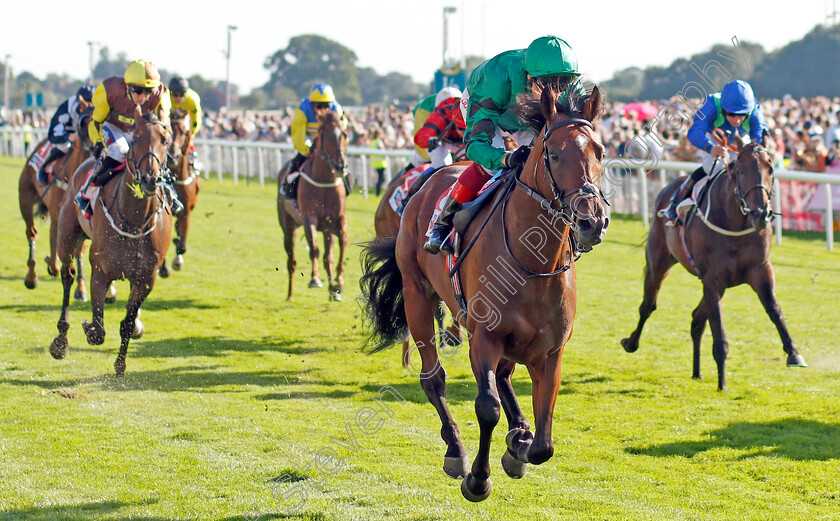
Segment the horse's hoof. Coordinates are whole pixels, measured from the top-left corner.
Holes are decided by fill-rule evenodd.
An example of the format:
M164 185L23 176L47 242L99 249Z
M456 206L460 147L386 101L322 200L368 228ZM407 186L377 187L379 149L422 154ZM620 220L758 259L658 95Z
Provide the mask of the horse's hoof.
M473 478L472 474L468 474L462 481L461 488L462 495L468 500L472 502L480 502L486 499L490 494L492 490L492 484L490 478L487 479L483 487L477 489L478 485L477 479Z
M85 321L82 325L86 335L87 341L90 345L100 345L104 343L105 335L105 331L103 327L97 323L92 323Z
M508 431L506 435L505 442L507 447L511 452L516 453L523 444L529 444L534 440L534 435L531 431L521 428L515 428Z
M309 288L322 288L323 286L322 282L320 280L316 279L311 279L308 285Z
M82 302L86 302L88 301L88 297L86 292L83 292L79 290L76 290L74 294L74 299L77 301Z
M145 328L142 322L137 318L135 319L134 328L130 338L134 339L138 339L142 337L145 331Z
M117 295L117 291L115 286L111 283L105 297L104 302L110 304L116 302Z
M524 477L527 471L527 464L521 461L509 450L507 450L501 459L501 463L504 470L507 475L512 478L517 479Z
M32 290L36 288L38 283L38 281L37 276L36 278L31 280L27 279L24 280L25 287L28 289Z
M632 343L629 338L626 338L621 340L621 344L625 351L629 353L632 353L638 350L638 343Z
M58 275L59 271L51 262L49 257L45 257L44 260L47 266L47 271L50 276L55 277Z
M158 273L161 278L168 278L169 274L170 274L167 266L164 264L159 268Z
M443 470L446 475L454 479L464 478L469 472L469 463L466 455L460 457L454 457L446 456L444 459L444 463Z
M50 352L51 356L55 359L63 359L67 355L68 349L68 341L66 336L57 336L53 341L50 347Z
M117 377L123 377L125 372L126 367L126 363L124 359L118 358L114 364L115 372Z
M788 367L808 367L808 365L805 361L801 354L797 353L797 354L788 355L787 364Z
M172 268L177 271L181 270L184 262L183 257L181 254L177 254L174 258L172 264Z

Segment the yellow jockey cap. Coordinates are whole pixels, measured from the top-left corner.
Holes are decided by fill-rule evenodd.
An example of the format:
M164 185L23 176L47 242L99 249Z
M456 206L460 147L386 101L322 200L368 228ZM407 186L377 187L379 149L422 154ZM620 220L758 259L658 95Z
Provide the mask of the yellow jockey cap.
M331 86L325 83L319 83L313 87L309 95L310 102L323 102L330 103L335 101L335 96L331 87Z
M160 85L160 75L156 67L152 62L140 59L132 62L127 68L124 75L124 82L129 85L136 85L150 88L154 88Z

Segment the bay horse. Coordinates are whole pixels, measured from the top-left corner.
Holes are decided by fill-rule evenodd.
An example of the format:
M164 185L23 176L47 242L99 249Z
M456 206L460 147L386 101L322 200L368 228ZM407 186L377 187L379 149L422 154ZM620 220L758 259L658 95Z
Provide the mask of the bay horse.
M162 264L170 242L172 227L171 204L162 185L166 174L165 163L167 149L171 135L167 124L152 113L137 114L133 137L126 158L125 167L101 189L91 220L85 219L71 197L65 198L59 220L58 249L64 293L61 312L57 326L59 333L50 346L50 354L57 359L64 358L68 351L69 290L75 276L70 254L81 241L90 237L91 289L92 322L83 323L88 344L100 345L104 342L103 305L106 290L113 280L129 279L131 292L126 305L126 314L120 325L121 346L114 365L117 376L122 376L126 368L126 355L130 338L140 338L145 330L138 317L140 307L154 286L157 270ZM89 159L78 168L71 181L71 193L76 193L93 167L94 159Z
M405 189L405 185L411 177L415 177L414 181L418 181L418 169L424 169L430 165L427 163L403 173L396 178L387 186L374 217L374 225L375 235L377 239L383 240L389 237L395 237L399 231L401 216L391 205L390 200L397 189ZM444 323L444 311L441 302L436 310L435 317L442 341L454 347L460 346L463 340L460 328L455 321L446 329L447 333L443 335ZM408 338L403 343L401 360L404 367L409 366L411 353ZM408 197L408 193L403 196Z
M700 362L701 340L708 321L713 337L713 355L718 370L718 390L726 389L725 364L729 347L723 324L720 301L726 289L745 283L752 287L780 335L789 366L807 366L788 332L783 314L775 295L775 277L769 254L772 234L768 224L773 216L770 204L773 180L772 158L762 143L744 144L740 137L735 137L734 151L738 154L735 162L727 165L726 171L707 181L711 184L699 207L692 207L690 218L684 227L667 227L663 218L658 216L653 220L647 242L643 301L639 308L640 319L636 328L629 337L620 341L626 352L636 352L643 326L656 307L656 300L663 281L672 266L678 262L703 282L703 297L692 313L691 334L693 342L693 378L701 379ZM666 207L674 192L678 190L683 179L676 179L664 188L656 197L656 208Z
M56 253L56 241L59 213L66 192L68 179L80 164L90 155L86 146L88 141L86 125L89 118L89 114L80 118L80 133L73 133L71 137L72 147L69 152L52 163L50 180L46 186L37 180L37 169L32 165L37 154L43 158L49 139L41 140L27 159L19 179L19 206L26 228L26 237L29 245L28 270L24 280L25 286L29 289L36 289L38 282L36 270L36 247L38 231L35 225L35 217L39 216L44 217L48 215L50 219L50 255L44 258L48 274L54 277L58 275L58 269ZM74 298L80 301L87 301L87 294L84 274L83 243L75 254L79 276ZM89 103L82 99L80 103L83 107Z
M341 301L344 282L343 276L346 244L348 240L346 218L346 190L344 180L347 165L346 154L348 139L345 120L336 111L330 111L318 119L321 124L313 149L314 153L303 165L297 193L297 209L291 200L287 200L281 190L286 176L290 173L290 163L286 164L278 176L277 206L279 223L283 230L289 280L287 300L293 300L294 273L296 268L295 251L296 230L302 224L309 248L309 254L312 266L309 288L322 288L318 265L319 250L316 237L318 230L324 234L324 268L327 274L330 300ZM334 278L332 268L333 256L332 252L333 234L338 238L339 255Z
M175 226L176 235L173 241L176 249L172 264L172 269L179 270L183 267L183 255L187 249L187 236L190 226L191 214L195 207L200 187L200 176L190 163L190 154L192 146L192 134L186 122L187 112L176 108L170 114L170 120L172 131L172 139L167 156L167 166L174 179L172 183L179 199L183 206L181 211L175 214L176 221ZM170 274L165 260L159 271L159 275L165 278Z
M373 327L374 353L404 338L409 331L422 358L421 386L442 420L441 435L447 446L442 470L452 478L462 477L461 492L469 501L482 501L491 493L489 454L493 430L500 419L500 405L508 419L507 449L501 463L507 475L518 479L526 473L527 463L542 464L553 455L552 418L561 378L561 355L570 337L576 309L575 253L589 250L602 239L609 222L599 186L604 148L592 126L600 114L602 101L597 85L589 96L560 97L552 87L544 88L539 99L522 97L516 102L526 121L539 134L526 163L512 184L506 184L468 225L462 240L474 244L468 256L462 258L459 272L467 313L462 312L450 282L446 255L430 255L423 250L425 234L438 202L465 168L462 163L443 168L408 202L397 237L368 243L364 252L364 273L360 281L366 302L366 313ZM442 300L466 328L470 342L469 356L478 387L475 409L480 429L479 450L470 469L458 428L447 406L445 376L435 345L433 317L438 300ZM536 430L533 434L514 393L510 378L517 363L526 365L532 379Z

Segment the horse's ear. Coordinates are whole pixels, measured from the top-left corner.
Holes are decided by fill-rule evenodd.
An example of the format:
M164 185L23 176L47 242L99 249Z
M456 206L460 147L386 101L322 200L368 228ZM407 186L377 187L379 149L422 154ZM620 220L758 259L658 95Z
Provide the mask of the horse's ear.
M602 99L599 87L595 85L590 95L584 105L583 112L583 117L591 122L593 122L601 115Z
M553 88L547 87L542 89L540 100L541 111L546 121L550 121L557 111L556 106L557 93Z
M733 137L733 140L737 150L736 152L741 153L739 152L743 149L744 143L744 142L742 138L739 134L735 133Z

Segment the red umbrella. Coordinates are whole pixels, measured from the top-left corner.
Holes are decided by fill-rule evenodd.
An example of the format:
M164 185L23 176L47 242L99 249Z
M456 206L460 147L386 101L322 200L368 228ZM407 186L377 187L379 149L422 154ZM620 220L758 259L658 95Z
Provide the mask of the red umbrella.
M634 118L638 120L642 120L654 117L658 112L658 108L650 103L634 102L626 105L624 111L626 117L631 119Z

